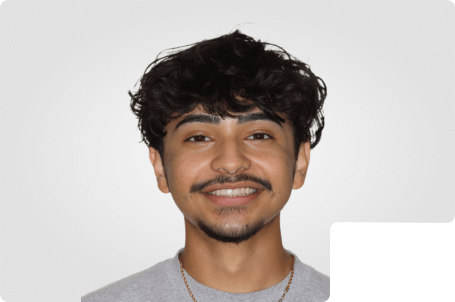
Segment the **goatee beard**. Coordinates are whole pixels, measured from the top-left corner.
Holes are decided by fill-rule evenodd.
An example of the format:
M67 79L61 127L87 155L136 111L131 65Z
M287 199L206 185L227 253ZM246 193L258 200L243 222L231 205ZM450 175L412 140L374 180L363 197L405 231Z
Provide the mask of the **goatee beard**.
M231 243L238 244L244 241L249 239L258 233L265 225L265 221L261 220L254 225L253 226L247 225L244 226L239 229L224 229L218 226L214 227L209 226L201 220L197 219L197 225L207 236L220 242L227 243Z

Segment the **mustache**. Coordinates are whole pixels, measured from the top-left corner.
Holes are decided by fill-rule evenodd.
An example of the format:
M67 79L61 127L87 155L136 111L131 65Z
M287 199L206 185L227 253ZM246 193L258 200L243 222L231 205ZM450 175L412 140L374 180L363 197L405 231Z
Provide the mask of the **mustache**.
M233 176L223 175L219 175L214 179L209 181L197 183L190 187L190 193L196 193L201 191L205 188L212 185L218 184L233 183L241 181L248 181L255 182L259 184L267 190L272 192L272 187L270 182L264 179L249 175L245 174L241 174Z

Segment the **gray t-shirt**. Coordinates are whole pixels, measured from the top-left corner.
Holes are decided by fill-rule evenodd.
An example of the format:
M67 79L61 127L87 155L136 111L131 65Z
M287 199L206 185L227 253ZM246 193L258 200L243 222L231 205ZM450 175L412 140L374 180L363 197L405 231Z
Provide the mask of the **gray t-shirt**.
M184 249L180 249L174 257L159 263L150 268L103 287L82 297L82 302L131 302L170 301L174 302L178 301L189 302L193 301L184 283L181 273L178 254ZM329 299L329 277L302 263L292 252L287 251L295 257L294 276L290 288L283 301L284 302L296 301L303 302L322 302ZM283 294L289 280L290 274L279 283L269 288L260 291L249 293L233 293L223 292L206 286L194 280L188 273L184 271L187 282L194 296L198 302L226 302L230 301L243 302L259 301L264 302L277 302Z

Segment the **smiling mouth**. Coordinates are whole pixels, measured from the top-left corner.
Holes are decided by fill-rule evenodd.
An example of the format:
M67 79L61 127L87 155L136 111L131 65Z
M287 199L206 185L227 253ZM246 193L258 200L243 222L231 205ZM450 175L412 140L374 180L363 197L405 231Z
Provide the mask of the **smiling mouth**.
M225 207L240 206L246 205L254 201L260 194L264 190L258 190L250 188L252 190L246 190L246 187L242 196L242 188L239 189L224 189L211 192L201 193L216 205ZM217 192L221 195L215 195L214 192ZM235 190L238 190L235 194ZM219 192L217 191L225 191L223 192ZM234 195L237 193L239 195Z
M231 197L246 196L254 193L258 190L253 188L247 187L241 187L243 188L229 189L225 189L217 190L210 192L206 192L209 194L217 196L227 197Z

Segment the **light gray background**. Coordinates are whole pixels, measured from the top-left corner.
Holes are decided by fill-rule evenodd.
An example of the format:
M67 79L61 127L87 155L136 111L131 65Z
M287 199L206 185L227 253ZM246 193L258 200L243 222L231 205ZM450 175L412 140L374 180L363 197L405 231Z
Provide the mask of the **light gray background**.
M320 143L312 152L306 184L292 195L282 214L283 240L286 248L296 253L303 261L329 276L329 229L337 221L450 222L454 216L454 81L455 11L452 2L362 3L232 1L226 4L210 2L77 3L5 1L0 8L0 136L1 142L0 175L0 296L7 302L32 301L79 301L81 295L172 257L184 243L183 217L169 196L158 191L145 144L141 143L136 121L129 109L128 89L132 89L146 67L161 50L215 37L230 32L236 25L249 22L240 28L245 33L281 46L311 66L312 70L327 83L328 93L325 109L327 123Z

